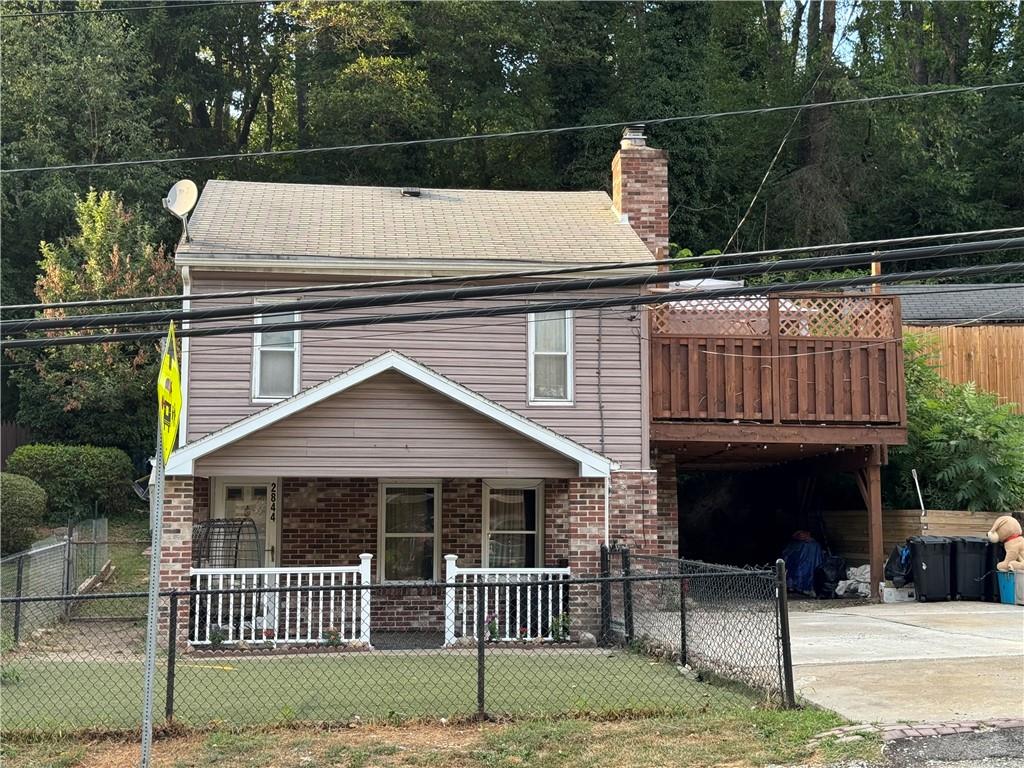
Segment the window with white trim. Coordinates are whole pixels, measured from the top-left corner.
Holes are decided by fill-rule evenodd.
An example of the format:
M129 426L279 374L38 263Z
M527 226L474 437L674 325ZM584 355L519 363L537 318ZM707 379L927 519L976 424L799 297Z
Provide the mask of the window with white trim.
M252 400L263 401L273 401L285 399L297 393L300 385L300 356L299 331L295 330L261 332L253 334L254 344L252 374ZM253 321L259 325L275 323L296 322L300 320L300 312L256 316Z
M513 482L486 481L483 488L484 542L483 560L487 568L527 568L540 567L543 562L542 483L536 482L529 484Z
M573 398L572 385L572 318L570 310L530 314L528 321L528 351L529 357L528 370L529 401L534 404L571 402Z
M379 518L380 523L379 560L379 577L381 581L433 580L437 571L440 516L440 485L436 483L381 483Z

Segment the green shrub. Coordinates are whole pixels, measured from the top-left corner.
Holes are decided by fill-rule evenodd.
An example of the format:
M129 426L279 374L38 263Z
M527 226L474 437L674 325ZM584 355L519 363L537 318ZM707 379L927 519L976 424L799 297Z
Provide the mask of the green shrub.
M127 454L119 449L57 444L32 444L18 447L8 458L8 470L32 478L45 490L48 498L49 521L55 524L65 524L68 520L91 517L96 503L101 515L119 515L130 511L137 506L137 498L132 490L133 466Z
M36 539L36 527L42 524L46 515L47 499L45 491L29 477L10 473L0 473L0 552L5 555L27 549Z
M910 471L916 468L920 476L925 506L932 509L958 509L1007 512L1024 506L1024 417L1015 414L1009 405L1000 405L995 395L978 391L973 383L953 384L943 379L935 368L929 347L908 337L906 344L906 380L908 423L908 445L892 449L886 474L888 502L899 507L917 507L918 502Z

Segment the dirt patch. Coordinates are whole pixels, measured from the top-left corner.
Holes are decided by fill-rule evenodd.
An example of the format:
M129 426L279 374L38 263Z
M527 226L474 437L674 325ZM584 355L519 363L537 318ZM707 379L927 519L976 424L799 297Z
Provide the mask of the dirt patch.
M27 657L51 661L143 661L144 622L135 620L109 619L78 619L35 632L3 657L5 661Z
M206 765L206 760L217 756L227 765L250 765L255 759L262 768L307 764L314 765L348 765L350 759L341 759L344 755L359 753L372 756L371 766L398 765L409 754L435 753L438 757L451 757L479 745L487 733L499 731L503 726L496 724L464 724L453 726L424 725L396 727L366 726L333 730L279 730L236 735L205 734L159 739L154 743L153 768L174 768L181 766ZM78 768L119 768L138 764L140 753L139 742L94 741L80 744L63 754L71 758L66 764ZM25 768L45 763L14 763ZM446 759L438 764L458 765Z

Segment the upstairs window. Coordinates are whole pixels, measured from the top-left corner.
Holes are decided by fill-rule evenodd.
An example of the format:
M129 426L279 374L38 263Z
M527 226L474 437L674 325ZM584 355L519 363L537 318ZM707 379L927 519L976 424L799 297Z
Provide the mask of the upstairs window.
M252 395L254 400L265 401L274 401L284 399L297 393L299 388L300 370L299 330L289 330L287 331L273 331L254 334L253 377ZM262 325L299 321L300 313L288 313L256 316L255 323Z
M529 373L528 377L529 397L531 404L568 403L572 401L572 319L569 310L529 314L528 326L529 340Z

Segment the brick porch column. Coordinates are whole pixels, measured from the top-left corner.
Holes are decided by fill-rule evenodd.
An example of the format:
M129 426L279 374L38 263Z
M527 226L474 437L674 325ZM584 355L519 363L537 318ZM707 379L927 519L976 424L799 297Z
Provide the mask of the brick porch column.
M660 553L665 556L678 558L680 555L679 526L678 471L675 453L659 451L655 448L652 463L657 470L658 537Z
M175 476L165 478L164 507L160 559L160 590L187 590L190 585L189 575L192 556L192 533L195 484L193 477ZM178 600L178 638L183 645L188 633L189 601L186 595ZM167 636L169 613L168 598L162 596L160 606L159 638L162 643Z
M568 482L568 528L569 564L574 577L585 578L600 576L600 547L604 540L605 491L604 478L570 478ZM570 599L571 629L576 632L585 631L597 635L600 628L600 600L598 584L574 587Z
M611 494L610 513L610 537L613 542L626 546L634 553L661 555L657 474L655 470L630 470L613 472L610 479Z

